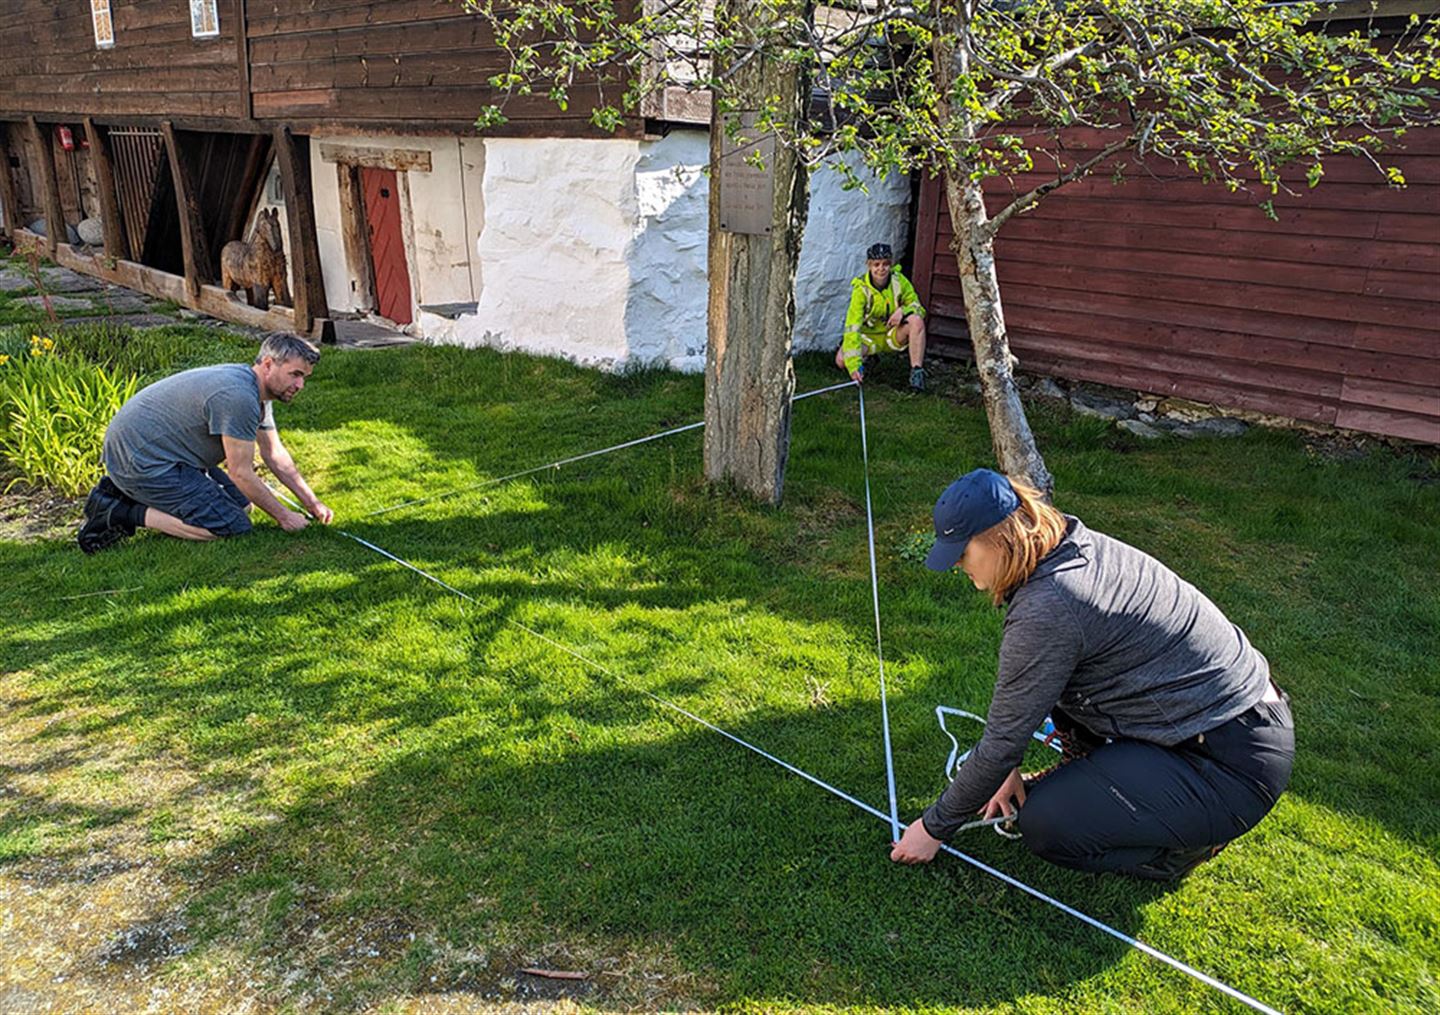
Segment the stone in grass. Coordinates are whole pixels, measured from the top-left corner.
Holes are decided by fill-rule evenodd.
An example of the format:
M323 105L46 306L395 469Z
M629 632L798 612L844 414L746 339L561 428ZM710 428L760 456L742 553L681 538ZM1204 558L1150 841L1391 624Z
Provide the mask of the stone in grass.
M1165 432L1138 420L1126 419L1117 422L1117 427L1137 437L1148 440L1158 439L1165 436Z
M96 308L89 300L60 295L52 295L48 297L51 309L58 313L66 313L76 311L91 311ZM25 305L43 311L45 307L45 296L35 295L16 299L15 304Z
M1075 411L1082 415L1113 420L1125 420L1134 418L1136 413L1132 404L1083 391L1075 391L1070 394L1070 404Z
M32 281L22 273L4 269L0 269L0 292L14 292L32 288Z
M1231 418L1220 417L1192 422L1179 427L1174 432L1179 436L1188 438L1203 437L1238 437L1247 432L1249 428L1247 424L1239 420Z
M127 314L147 312L158 304L140 295L118 287L107 287L106 291L94 298L94 305L98 308L114 314Z
M48 266L40 269L43 286L49 292L71 293L97 291L102 287L100 282L66 268L57 266Z
M1043 377L1034 382L1031 388L1031 393L1040 397L1057 400L1065 400L1069 397L1066 391L1053 379L1049 377Z

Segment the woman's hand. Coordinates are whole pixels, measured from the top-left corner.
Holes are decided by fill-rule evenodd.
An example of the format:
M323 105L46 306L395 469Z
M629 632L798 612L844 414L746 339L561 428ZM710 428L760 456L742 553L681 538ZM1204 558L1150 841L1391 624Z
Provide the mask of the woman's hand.
M1013 817L1020 806L1024 804L1026 796L1019 768L1015 767L1009 774L996 792L979 812L986 820L1000 816Z
M897 309L889 318L887 322L887 326L892 329L898 328L903 320L903 309Z
M943 842L929 835L924 826L922 820L918 819L907 827L899 843L894 843L890 857L892 861L909 864L928 863L933 859Z

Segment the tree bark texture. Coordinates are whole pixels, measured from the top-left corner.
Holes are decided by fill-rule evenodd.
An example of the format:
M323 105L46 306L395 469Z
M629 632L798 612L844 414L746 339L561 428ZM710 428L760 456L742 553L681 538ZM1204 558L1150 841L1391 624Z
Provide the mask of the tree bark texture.
M1015 382L994 255L981 183L952 176L946 178L946 197L954 229L951 247L957 258L968 325L996 462L1002 472L1025 480L1048 497L1053 489L1053 480L1036 445Z
M994 256L993 237L980 180L972 178L969 160L960 157L945 178L945 195L953 226L951 248L956 257L966 309L967 320L997 465L1003 473L1023 479L1049 498L1054 482L1035 443L1015 382ZM973 13L973 3L963 3L942 15L941 30L935 36L934 55L941 122L959 153L980 131L980 122L971 111L952 106L947 97L954 94L957 80L971 73L971 55L966 46L965 22Z
M720 229L721 186L720 159L725 146L725 120L716 103L712 104L708 265L709 289L705 409L704 470L708 483L729 481L754 498L773 505L781 502L789 447L791 403L795 382L790 352L794 319L794 282L807 208L808 175L791 150L778 144L767 166L773 169L771 231L767 234L737 234ZM802 117L809 89L808 76L796 66L761 57L736 74L734 96L744 109L758 109L768 95L781 96L786 116ZM748 0L727 0L749 9Z

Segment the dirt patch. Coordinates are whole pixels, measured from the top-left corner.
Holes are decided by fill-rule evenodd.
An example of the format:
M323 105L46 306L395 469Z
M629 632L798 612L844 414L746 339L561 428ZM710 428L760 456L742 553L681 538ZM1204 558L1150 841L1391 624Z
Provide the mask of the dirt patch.
M67 497L45 489L35 489L17 483L13 488L0 494L0 540L27 542L41 540L73 538L81 518L85 497ZM14 478L0 474L0 491Z

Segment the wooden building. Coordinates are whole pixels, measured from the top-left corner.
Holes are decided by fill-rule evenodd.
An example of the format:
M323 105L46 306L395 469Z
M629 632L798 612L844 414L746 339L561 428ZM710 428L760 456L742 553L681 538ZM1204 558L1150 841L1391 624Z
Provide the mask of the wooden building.
M998 230L995 251L1009 341L1024 370L1430 443L1440 443L1440 129L1409 131L1400 146L1379 160L1401 169L1408 186L1392 188L1374 164L1358 158L1326 158L1321 184L1311 190L1301 168L1285 173L1288 189L1272 195L1262 188L1231 193L1161 159L1139 165L1127 154L1047 196L1033 211L1012 218ZM968 355L969 342L950 222L940 179L923 179L917 204L914 281L932 312L930 331L940 349ZM1063 152L1037 158L1034 172L986 182L992 212L1114 140L1097 131L1066 131ZM1381 4L1341 5L1329 18L1360 17L1384 31L1412 14L1440 15L1440 5L1389 0Z
M40 220L65 223L38 242L60 263L239 322L308 333L328 317L369 316L438 340L554 353L605 367L645 361L696 370L704 357L709 105L679 90L660 93L611 135L588 124L589 102L577 92L566 114L542 96L507 101L508 124L480 135L473 124L483 107L499 99L487 81L507 65L484 23L455 0L8 0L0 9L0 209L9 236L33 243L28 227ZM910 196L906 180L879 186L880 200L842 191L838 179L813 188L822 212L802 262L799 331L824 346L838 340L847 282L865 246L877 238L904 246ZM219 289L221 248L247 235L261 210L280 209L295 304L262 311ZM104 253L66 241L86 218L103 222Z
M1395 190L1383 184L1373 166L1351 159L1327 161L1325 181L1312 192L1299 176L1296 195L1274 195L1274 221L1259 207L1263 196L1206 186L1171 169L1117 183L1104 173L1058 190L1031 212L1003 225L996 240L996 257L1011 347L1025 370L1440 444L1440 132L1411 133L1405 152L1385 161L1401 166L1410 186ZM918 211L915 283L933 311L931 330L941 345L969 347L950 223L938 179L923 181ZM1039 183L1040 175L993 182L990 188L996 207Z

